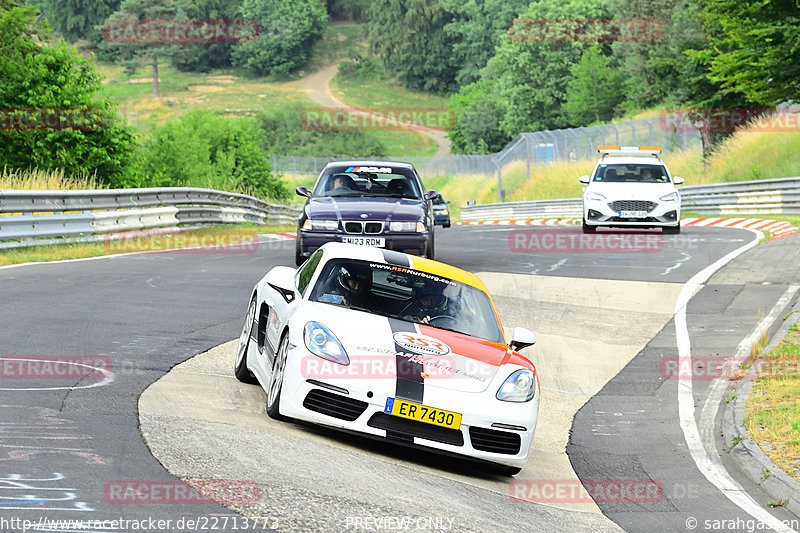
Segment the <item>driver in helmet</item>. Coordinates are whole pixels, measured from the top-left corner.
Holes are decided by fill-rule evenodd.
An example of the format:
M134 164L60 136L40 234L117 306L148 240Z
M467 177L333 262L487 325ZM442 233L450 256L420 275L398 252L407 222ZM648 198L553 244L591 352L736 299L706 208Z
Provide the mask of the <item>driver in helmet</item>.
M435 317L444 315L449 316L448 310L447 299L443 293L444 285L427 279L416 283L413 290L414 297L412 302L403 311L405 320L427 324Z
M341 267L337 277L335 290L342 296L344 305L353 306L371 309L374 303L371 292L372 282L372 273L370 268L366 265L354 264L348 264Z

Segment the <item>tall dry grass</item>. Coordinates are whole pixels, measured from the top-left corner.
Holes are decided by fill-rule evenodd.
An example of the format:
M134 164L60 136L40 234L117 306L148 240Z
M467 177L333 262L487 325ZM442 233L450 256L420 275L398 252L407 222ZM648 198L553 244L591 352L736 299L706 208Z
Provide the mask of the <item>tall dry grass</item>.
M16 170L3 167L0 177L0 189L50 190L73 190L96 189L104 188L93 176L85 177L80 177L65 176L63 170L44 170L38 169Z

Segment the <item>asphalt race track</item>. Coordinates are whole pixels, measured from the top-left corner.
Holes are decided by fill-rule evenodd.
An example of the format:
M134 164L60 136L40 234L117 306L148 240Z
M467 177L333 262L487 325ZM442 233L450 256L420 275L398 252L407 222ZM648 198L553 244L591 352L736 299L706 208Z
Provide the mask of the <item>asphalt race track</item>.
M0 269L0 531L38 531L192 531L196 530L363 531L377 530L518 531L680 531L699 530L754 531L755 517L723 493L698 467L679 415L679 381L664 375L662 358L678 355L674 307L685 284L711 264L757 238L743 229L688 227L681 235L637 234L646 248L632 250L606 236L582 248L553 238L555 231L581 235L577 229L495 227L437 228L437 259L481 274L495 297L505 327L523 325L537 332L540 341L527 352L546 381L537 435L529 464L515 479L495 476L453 459L289 422L277 423L265 417L263 391L234 381L224 344L239 336L250 288L271 266L293 264L294 242L265 237L254 253L162 252ZM694 357L731 354L778 303L796 307L800 265L796 235L758 245L732 261L700 286L684 312ZM120 486L174 487L176 478L238 480L258 490L256 501L223 505L159 496L157 504L128 503L120 499ZM719 407L710 381L694 381L689 397L704 440L716 440L722 467L773 520L797 520L788 511L764 507L768 497L742 476L724 451L714 415ZM659 490L624 504L611 497L595 502L565 497L537 503L530 488L570 486L569 472L591 487L626 480ZM80 358L83 375L67 377L41 371L66 358ZM15 375L36 362L38 377ZM47 520L84 520L83 529Z

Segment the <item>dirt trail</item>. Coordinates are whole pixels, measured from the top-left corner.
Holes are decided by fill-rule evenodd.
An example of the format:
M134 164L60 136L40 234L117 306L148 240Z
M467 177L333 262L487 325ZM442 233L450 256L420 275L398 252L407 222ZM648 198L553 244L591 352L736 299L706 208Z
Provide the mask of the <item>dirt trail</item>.
M304 92L317 104L324 107L347 109L356 114L371 115L361 112L338 99L331 93L330 83L338 71L338 63L328 66L295 82L297 89ZM409 125L405 127L431 139L438 146L436 156L450 155L451 142L447 137L447 132L425 127Z

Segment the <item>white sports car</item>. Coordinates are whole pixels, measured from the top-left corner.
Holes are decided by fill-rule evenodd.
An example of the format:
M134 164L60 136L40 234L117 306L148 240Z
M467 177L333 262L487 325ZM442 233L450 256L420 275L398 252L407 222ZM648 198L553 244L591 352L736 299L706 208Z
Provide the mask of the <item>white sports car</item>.
M254 287L235 359L235 375L241 382L260 383L267 394L267 414L273 418L288 417L489 462L496 471L509 475L517 474L526 461L537 422L540 390L535 366L517 351L536 342L533 332L516 327L511 343L507 343L492 300L482 282L475 275L443 263L385 249L330 242L319 249L298 269L276 266Z
M661 152L661 147L599 147L600 159L596 165L591 176L581 176L580 181L586 184L583 193L583 221L582 228L584 233L594 233L598 227L631 227L650 228L661 227L663 233L680 233L680 221L681 201L676 185L684 183L683 178L671 176L665 164L658 156Z

